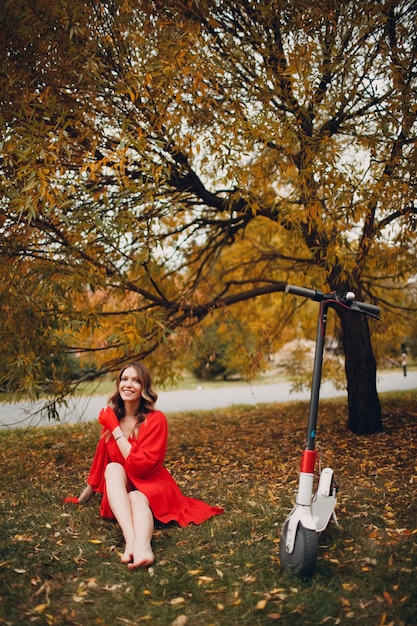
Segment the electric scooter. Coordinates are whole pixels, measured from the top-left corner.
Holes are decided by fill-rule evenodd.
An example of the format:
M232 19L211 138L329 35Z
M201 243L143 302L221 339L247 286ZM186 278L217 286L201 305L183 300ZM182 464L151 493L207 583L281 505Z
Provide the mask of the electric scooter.
M312 494L317 455L315 448L319 397L328 308L349 310L379 319L380 309L375 305L356 301L354 292L349 292L341 297L334 293L326 294L309 288L287 285L284 292L307 298L320 303L317 327L316 341L307 433L307 443L302 455L298 488L294 507L282 526L279 550L280 561L287 572L299 577L308 577L313 574L316 566L318 550L318 536L327 526L331 517L337 522L335 512L337 487L333 470L329 466L320 471L316 493Z

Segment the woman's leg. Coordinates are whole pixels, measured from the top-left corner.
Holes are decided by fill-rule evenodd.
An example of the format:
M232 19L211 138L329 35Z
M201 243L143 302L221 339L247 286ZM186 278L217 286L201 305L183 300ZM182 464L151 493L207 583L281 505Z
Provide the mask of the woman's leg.
M107 465L105 471L106 491L110 507L115 517L121 528L125 541L125 550L121 560L126 563L130 562L133 558L135 541L135 532L129 496L127 489L127 478L123 465L113 462Z
M154 560L154 555L151 547L151 543L154 527L153 515L147 497L142 493L138 491L130 491L129 496L135 536L135 538L132 563L131 561L128 566L131 569L150 566Z

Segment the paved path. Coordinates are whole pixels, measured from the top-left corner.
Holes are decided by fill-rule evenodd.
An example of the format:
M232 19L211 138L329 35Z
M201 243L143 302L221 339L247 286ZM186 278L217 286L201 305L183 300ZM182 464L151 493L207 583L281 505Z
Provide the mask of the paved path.
M203 385L195 389L168 391L159 391L158 396L157 408L169 415L176 412L218 409L235 405L255 405L265 403L283 402L297 400L308 400L310 396L309 390L298 392L290 392L290 383L278 382L274 384L232 385L222 387L205 389ZM35 411L43 405L39 403L0 403L0 428L55 424ZM69 402L67 407L62 406L59 411L61 423L71 423L95 420L101 408L106 405L106 396L101 396L72 398ZM417 399L417 371L411 372L404 378L402 371L379 374L377 382L379 392L392 391L415 390ZM331 383L325 382L321 387L320 398L346 397L346 391L334 388Z

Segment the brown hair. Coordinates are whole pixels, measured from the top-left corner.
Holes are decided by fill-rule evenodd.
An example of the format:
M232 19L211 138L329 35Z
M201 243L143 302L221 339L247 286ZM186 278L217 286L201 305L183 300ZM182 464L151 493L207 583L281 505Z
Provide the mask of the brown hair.
M136 415L139 424L145 420L147 414L153 411L157 398L157 394L152 388L151 377L147 369L143 363L137 361L125 365L119 372L116 381L116 388L109 398L108 403L113 409L116 415L119 420L125 416L125 410L124 403L119 392L119 385L124 372L127 368L132 367L136 370L138 378L142 386L140 403Z

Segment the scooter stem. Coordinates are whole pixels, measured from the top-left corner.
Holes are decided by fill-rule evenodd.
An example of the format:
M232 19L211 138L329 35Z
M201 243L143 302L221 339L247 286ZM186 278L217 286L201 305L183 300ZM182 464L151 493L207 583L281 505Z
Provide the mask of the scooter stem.
M307 439L306 450L311 451L315 449L315 442L317 422L319 398L322 369L325 336L327 320L327 312L330 304L325 301L320 302L317 327L314 363L309 412L307 431Z

